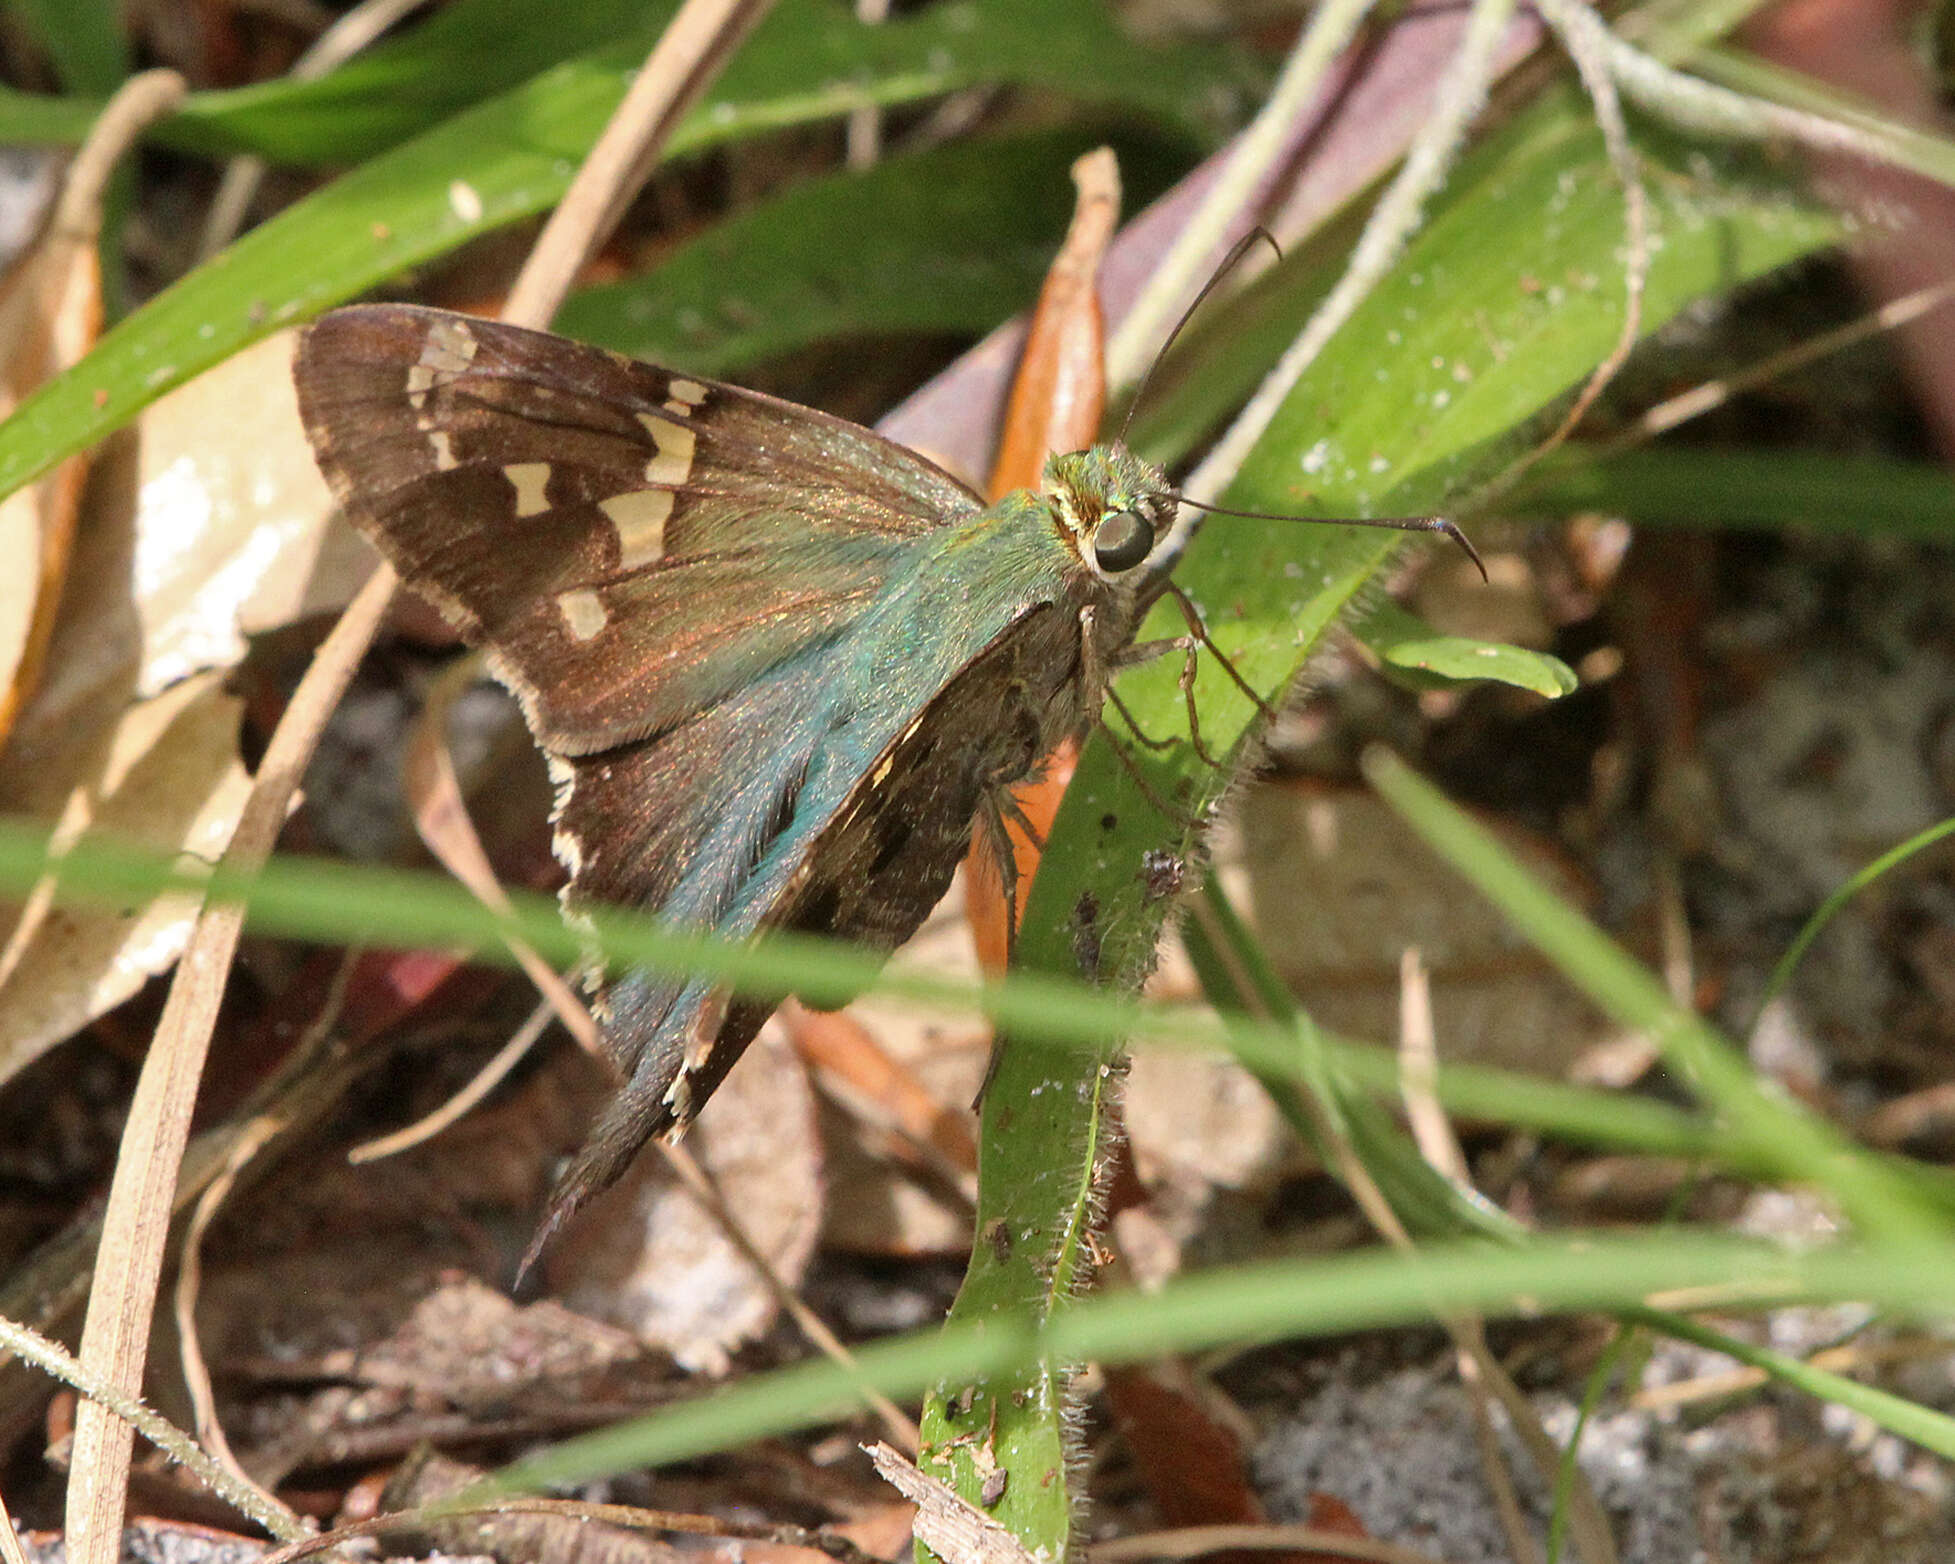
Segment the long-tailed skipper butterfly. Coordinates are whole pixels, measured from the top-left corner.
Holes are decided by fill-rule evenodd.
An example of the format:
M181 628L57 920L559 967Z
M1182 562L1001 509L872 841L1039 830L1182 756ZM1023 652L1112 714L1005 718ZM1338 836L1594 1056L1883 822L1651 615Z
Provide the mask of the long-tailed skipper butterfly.
M1162 473L1117 443L1051 458L1038 491L1020 490L991 506L928 460L848 422L751 391L669 372L559 337L429 309L382 305L336 310L305 332L295 367L300 407L321 467L346 513L415 590L439 607L515 694L556 781L555 846L568 871L567 900L621 904L737 939L775 928L826 934L889 950L911 934L947 888L980 811L995 822L1010 808L1006 789L1094 716L1145 607L1163 583L1163 547L1180 500ZM538 1244L652 1139L685 1128L772 1009L705 981L628 971L605 989L598 1011L606 1044L626 1082L557 1187ZM1452 532L1448 522L1384 523Z

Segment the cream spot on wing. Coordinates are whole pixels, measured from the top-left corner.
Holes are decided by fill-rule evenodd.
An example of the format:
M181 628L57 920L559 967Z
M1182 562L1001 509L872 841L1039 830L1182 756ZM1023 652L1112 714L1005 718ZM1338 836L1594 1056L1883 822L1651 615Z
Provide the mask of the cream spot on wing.
M709 393L706 385L687 379L675 378L669 382L667 389L670 397L685 405L672 411L689 411L703 403Z
M552 844L553 852L569 872L569 881L561 894L568 897L583 866L584 856L580 839L562 821L574 798L576 778L575 767L565 757L546 749L545 759L554 794L550 819L553 827ZM589 925L586 919L583 925L588 932Z
M640 412L639 418L651 436L656 449L655 455L647 462L644 474L648 482L671 485L683 485L690 473L696 449L696 436L692 429Z
M580 642L589 640L603 629L608 622L608 613L594 591L579 589L558 594L557 603L566 626L574 638Z
M432 448L437 471L451 471L458 466L458 461L452 450L449 430L436 429L428 432L429 443Z
M871 776L871 787L879 787L887 779L898 759L902 746L917 733L925 721L927 712L914 717L873 770Z
M478 343L473 331L464 318L442 315L432 320L420 356L420 361L445 374L459 374L469 367L478 349Z
M674 508L674 494L665 490L637 490L616 495L599 502L599 507L612 522L618 534L621 567L631 568L655 562L664 556L664 530Z
M478 348L477 338L463 319L443 316L435 319L429 326L416 362L407 369L406 386L409 402L418 412L424 404L427 392L436 385L452 379L467 370Z
M550 464L542 462L509 464L502 471L516 492L516 515L521 518L537 515L551 508L545 494L551 471Z

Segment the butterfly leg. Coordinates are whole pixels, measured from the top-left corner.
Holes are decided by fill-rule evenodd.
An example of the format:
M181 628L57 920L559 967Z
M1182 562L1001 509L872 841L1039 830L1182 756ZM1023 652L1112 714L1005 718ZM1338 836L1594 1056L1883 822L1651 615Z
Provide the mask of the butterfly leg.
M1106 739L1114 755L1151 807L1178 827L1191 832L1199 828L1199 821L1187 811L1178 807L1163 796L1140 770L1121 739L1103 719L1095 718L1095 725Z
M1173 741L1154 737L1147 733L1113 687L1109 685L1106 697L1123 719L1133 738L1147 748L1156 752L1163 752L1173 748Z
M1019 917L1018 885L1019 881L1014 844L1007 828L1007 820L1015 821L1042 850L1043 840L1005 785L993 785L983 792L979 809L981 827L998 875L1000 895L1005 904L1005 964L1007 971L1015 967ZM1000 1064L1003 1037L994 1036L983 1076L971 1102L971 1112L980 1114L985 1096Z
M1174 597L1190 627L1189 634L1139 643L1125 649L1116 660L1116 668L1135 666L1175 650L1184 653L1184 660L1179 683L1188 720L1190 738L1199 758L1213 770L1225 770L1223 763L1209 750L1203 738L1193 689L1199 668L1199 651L1206 648L1265 717L1274 717L1274 711L1242 677L1230 659L1212 642L1193 602L1171 583L1166 590ZM1136 738L1145 747L1158 751L1170 749L1173 742L1150 737L1110 686L1106 692Z
M1035 840L1037 835L1006 787L992 787L983 792L978 818L996 868L999 892L1006 908L1006 966L1014 962L1019 912L1019 878L1014 844L1007 826L1007 821L1014 820Z
M1208 749L1201 735L1198 713L1194 699L1194 684L1199 665L1197 654L1206 641L1190 634L1138 643L1125 649L1117 660L1116 667L1134 666L1173 651L1181 651L1184 657L1179 683L1188 720L1190 738L1199 759L1213 770L1222 771L1224 766ZM1173 748L1172 741L1156 739L1147 734L1109 685L1107 693L1138 741L1148 748L1158 751Z
M1258 710L1265 721L1274 721L1278 713L1243 677L1233 662L1212 640L1198 608L1182 589L1170 581L1166 586L1167 594L1172 597L1184 615L1192 639L1211 654L1240 690ZM1192 678L1185 687L1191 688Z
M1145 663L1174 650L1192 653L1198 643L1186 636L1135 643L1119 650L1113 657L1110 670L1101 667L1093 634L1094 616L1090 605L1081 609L1082 657L1086 688L1098 691L1113 704L1138 742L1152 751L1163 752L1174 748L1174 741L1154 737L1143 728L1113 687L1107 674ZM1111 730L1100 722L1101 727L1111 738Z
M1187 652L1179 682L1189 722L1191 739L1199 757L1218 771L1224 768L1211 753L1202 739L1194 691L1198 665L1197 649L1206 649L1267 722L1273 721L1278 714L1243 677L1232 661L1212 640L1197 605L1179 587L1169 582L1164 590L1178 606L1188 626L1188 634L1171 643L1185 647Z
M1001 787L995 790L993 805L1003 817L1004 821L1017 827L1021 835L1039 852L1043 852L1045 845L1045 835L1024 811L1015 794L1009 787Z

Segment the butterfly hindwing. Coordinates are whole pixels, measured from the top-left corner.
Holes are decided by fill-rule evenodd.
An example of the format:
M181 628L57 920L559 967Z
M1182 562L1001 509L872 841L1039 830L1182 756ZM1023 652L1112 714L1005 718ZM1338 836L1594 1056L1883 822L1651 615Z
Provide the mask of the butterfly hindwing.
M926 703L839 800L795 797L793 816L762 844L754 871L728 892L714 923L724 933L744 936L770 927L826 935L884 951L907 939L944 893L969 844L969 823L987 792L1022 778L1079 718L1079 628L1064 606L1046 602L1017 617ZM637 1040L637 1052L620 1062L628 1078L558 1187L539 1244L577 1205L612 1181L646 1140L684 1127L755 1035L774 1005L730 998L707 981L632 973L607 994L609 1033ZM563 822L589 836L592 822L648 805L663 763L656 740L617 756L578 759ZM639 842L604 841L620 866L664 831L698 826L642 816ZM733 726L752 731L765 697L743 711L725 736L726 752L740 750ZM806 771L807 755L774 762L776 782Z

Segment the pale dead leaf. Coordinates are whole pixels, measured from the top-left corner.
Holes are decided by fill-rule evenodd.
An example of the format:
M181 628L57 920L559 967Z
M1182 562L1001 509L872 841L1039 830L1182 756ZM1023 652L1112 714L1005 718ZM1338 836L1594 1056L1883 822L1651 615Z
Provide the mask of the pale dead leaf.
M289 378L290 337L259 344L163 399L98 457L38 691L19 714L0 759L0 810L43 821L63 845L94 828L210 862L224 850L247 793L237 747L241 704L220 690L220 674L243 657L247 635L338 604L373 564L348 529L327 523L332 506L303 435ZM44 892L0 931L0 1080L167 969L183 949L195 904L177 896L110 917L48 910Z
M86 497L86 514L42 689L23 722L82 731L109 722L129 700L152 696L201 671L232 667L244 656L247 635L339 608L373 568L374 557L348 528L327 522L333 507L303 434L290 381L291 334L282 334L250 348L153 404L135 428L105 444Z
M768 1287L699 1202L680 1186L661 1158L647 1154L573 1225L543 1263L551 1292L582 1313L623 1326L693 1369L722 1373L730 1351L769 1328L778 1306ZM811 1086L793 1054L770 1024L710 1100L685 1142L757 1248L788 1286L796 1285L814 1252L822 1221L823 1172Z
M905 1001L869 995L849 1006L848 1019L865 1030L902 1076L901 1101L870 1081L845 1079L824 1061L820 1077L824 1093L851 1121L844 1126L831 1114L826 1144L832 1161L824 1244L858 1253L904 1256L945 1253L968 1247L972 1225L967 1174L955 1141L970 1142L971 1108L990 1054L990 1028L982 1017L933 1014ZM978 969L960 875L951 892L891 961L891 970L976 980ZM919 1085L935 1103L935 1115L924 1115L909 1095ZM944 1137L944 1129L952 1124L965 1127L961 1136Z
M1174 1049L1143 1049L1131 1059L1123 1096L1123 1112L1138 1174L1149 1187L1188 1179L1204 1186L1261 1194L1295 1167L1297 1144L1267 1093L1249 1073L1227 1058Z
M47 821L60 847L92 829L204 862L213 862L228 841L249 784L236 748L243 703L222 691L220 675L207 674L127 709L108 726L74 735L57 752L44 756L25 727L0 761L0 807ZM0 922L0 1080L4 1080L90 1020L132 996L148 978L174 964L183 948L197 903L179 894L103 914L52 905L44 885L16 912Z
M374 567L375 556L348 527L327 524L334 509L299 419L291 374L294 334L288 331L248 348L154 404L142 418L137 464L133 572L144 647L135 689L149 695L201 669L234 665L243 656L247 636L343 608Z
M1012 1532L958 1495L942 1481L924 1473L887 1444L864 1447L879 1474L918 1507L913 1522L914 1537L948 1564L1034 1564L1034 1556Z
M918 1167L910 1151L889 1132L875 1129L861 1118L824 1103L822 1132L830 1185L823 1236L825 1249L908 1260L928 1256L957 1256L969 1251L973 1227L970 1203L936 1171Z
M104 193L121 158L147 125L172 110L187 90L184 80L171 70L152 70L129 78L102 112L69 166L59 198L41 236L0 284L0 418L48 379L75 364L94 344L103 319L98 254ZM78 454L0 502L0 559L29 564L13 572L11 589L0 590L0 739L2 743L37 687L53 635L90 457Z

